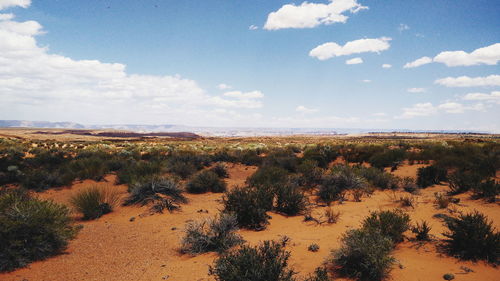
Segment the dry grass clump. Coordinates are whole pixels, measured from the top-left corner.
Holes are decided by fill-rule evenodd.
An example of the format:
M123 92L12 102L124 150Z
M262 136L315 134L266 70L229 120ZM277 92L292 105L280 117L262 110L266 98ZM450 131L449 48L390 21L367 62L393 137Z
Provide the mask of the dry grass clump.
M112 212L114 207L119 204L120 199L120 195L116 190L109 187L100 187L94 185L78 192L71 197L70 202L74 209L78 212L82 214L84 220L91 220L96 219L100 217L105 214Z

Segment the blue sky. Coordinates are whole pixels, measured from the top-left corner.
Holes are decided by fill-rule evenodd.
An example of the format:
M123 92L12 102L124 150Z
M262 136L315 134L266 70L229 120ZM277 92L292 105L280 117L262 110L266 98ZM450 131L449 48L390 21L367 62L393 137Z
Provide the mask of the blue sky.
M202 126L311 127L486 130L500 133L500 22L498 1L373 1L363 0L259 1L158 1L93 0L85 1L0 0L0 106L0 119L72 121L88 124L131 123L154 124L177 124Z

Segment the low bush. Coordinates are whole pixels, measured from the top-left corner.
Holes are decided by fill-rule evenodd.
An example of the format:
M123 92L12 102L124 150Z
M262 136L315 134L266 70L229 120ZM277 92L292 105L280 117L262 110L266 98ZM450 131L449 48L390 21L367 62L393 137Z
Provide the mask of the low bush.
M210 267L209 274L214 276L216 280L221 281L293 281L297 279L293 278L295 274L294 270L289 268L288 263L290 253L284 249L284 244L272 241L265 241L257 246L253 247L245 245L239 249L224 254L215 261L213 267Z
M439 192L435 192L437 193L434 193L435 199L435 204L441 209L447 208L450 203L450 197L447 195Z
M172 211L180 208L179 203L187 203L187 198L182 194L184 190L180 186L178 182L174 179L165 177L155 177L139 182L132 185L130 191L130 195L125 200L124 205L138 204L142 206L152 203L152 211L161 212L165 209Z
M249 177L247 181L249 185L259 187L263 187L267 189L273 188L277 186L285 184L287 182L288 172L284 169L279 167L271 166L262 166L251 176Z
M332 262L335 264L337 272L344 276L361 280L368 280L375 281L385 279L388 275L395 260L390 254L393 247L393 243L389 237L376 230L362 229L351 230L344 234L341 240L341 248L332 252L333 256Z
M432 166L423 167L418 169L417 172L417 185L422 188L426 188L427 187L435 184L439 184L441 181L445 181L447 176L446 177L447 172L446 169L441 168L434 165L430 165Z
M476 189L480 186L482 181L484 177L478 173L473 171L455 171L450 175L448 180L451 194L458 194L466 192L470 190Z
M223 200L223 205L224 207L223 212L236 215L237 221L239 226L245 228L257 230L263 230L268 223L268 216L264 207L262 201L266 199L261 190L250 187L235 187L224 195Z
M182 240L181 250L183 253L196 254L214 251L220 253L225 251L236 245L243 243L241 236L235 233L238 229L236 217L230 214L221 214L218 218L214 218L206 220L191 222L187 224L185 231L185 235Z
M307 208L308 204L307 199L299 188L298 186L291 184L287 184L282 186L277 189L275 210L282 213L290 216L294 216L303 213Z
M308 251L315 252L317 252L319 249L320 248L318 244L314 243L312 245L311 243L308 247Z
M410 228L410 219L409 215L404 213L398 209L391 211L384 211L372 212L363 222L363 229L375 230L379 231L383 235L389 237L394 243L398 243L403 241L403 233Z
M187 184L185 189L190 193L196 193L198 194L208 192L208 191L216 193L225 192L227 185L224 180L220 179L218 175L214 171L210 170L203 170L193 176Z
M329 281L328 272L326 268L322 267L317 267L319 268L316 268L313 274L311 274L304 279L304 281Z
M100 217L105 214L112 212L113 208L119 203L120 197L118 193L114 190L109 187L103 188L96 186L92 186L82 190L73 195L70 199L70 202L76 211L82 214L84 220L89 220L96 219Z
M416 203L415 203L416 201L414 197L412 196L401 196L399 200L400 203L402 207L410 207L414 208Z
M330 224L332 224L337 223L341 215L342 214L338 211L335 211L331 208L327 208L324 213L324 215L326 218L326 222Z
M379 169L371 167L369 168L359 166L355 168L355 172L359 175L366 179L372 185L381 189L398 189L398 181L396 177L391 174Z
M65 249L69 240L74 238L77 232L77 228L72 225L69 209L63 205L58 204L51 201L45 201L32 197L26 192L19 190L0 190L0 271L8 271L24 266L33 261L40 260L59 253Z
M400 180L400 185L403 190L409 193L413 194L417 194L419 191L419 189L413 178L409 177L405 177Z
M500 184L498 183L494 180L488 180L486 181L481 183L473 189L475 199L476 198L483 198L490 202L494 202L496 201L496 197L500 194Z
M302 162L298 167L297 169L300 174L304 180L304 185L308 188L310 188L321 183L321 181L323 173L323 169L319 167L318 166L318 161L308 159L303 161Z
M229 176L226 166L224 164L218 163L209 170L213 171L216 175L217 174L218 177L223 178L228 178Z
M462 214L455 218L450 218L444 221L449 231L442 234L447 237L446 244L446 248L450 254L469 260L485 260L494 264L498 264L500 256L500 233L492 226L492 222L488 221L487 217L481 213L476 211L472 213Z
M411 231L416 235L416 239L420 241L429 241L430 239L429 233L431 229L431 228L426 221L422 221L421 223L416 223L416 225L411 228Z
M344 199L345 191L358 189L363 190L367 188L365 179L359 176L348 166L338 165L334 167L329 175L324 176L321 184L318 189L317 194L319 200L324 202L329 205L333 201Z

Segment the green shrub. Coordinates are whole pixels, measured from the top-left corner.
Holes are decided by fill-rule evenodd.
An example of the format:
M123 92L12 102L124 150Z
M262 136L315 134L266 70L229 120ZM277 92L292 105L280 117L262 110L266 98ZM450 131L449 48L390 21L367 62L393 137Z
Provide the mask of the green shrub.
M446 176L447 172L446 169L441 168L434 165L430 165L432 166L422 167L417 170L417 185L422 188L426 188L427 187L435 184L439 184L442 181L446 180Z
M238 230L236 217L234 215L226 214L222 214L217 218L192 222L188 223L185 230L185 235L182 240L181 252L185 253L196 254L214 251L217 252L223 252L243 242L242 237L235 233Z
M328 272L326 268L322 267L319 267L315 269L314 273L309 275L304 281L326 281L330 280L328 276Z
M340 249L333 251L333 262L338 267L337 271L342 275L355 279L376 281L385 279L388 275L395 260L390 254L393 247L393 243L390 238L376 230L362 229L351 230L344 234L341 240L341 245Z
M187 198L182 194L184 190L179 185L177 181L171 178L161 177L160 178L154 177L153 178L136 183L131 186L130 194L125 200L124 205L139 204L143 206L152 203L152 211L161 212L165 209L172 211L180 208L179 203L187 203Z
M265 241L261 244L254 247L243 245L240 249L226 253L220 257L214 262L214 266L209 268L209 274L215 276L215 280L222 281L295 281L294 275L296 274L293 270L289 268L288 263L290 253L284 249L284 244L271 241Z
M268 216L266 213L267 210L263 207L262 201L266 199L260 190L250 187L235 187L224 195L223 200L224 212L236 215L237 220L240 227L257 230L263 230L268 223Z
M488 180L486 181L481 183L473 189L475 198L484 198L488 200L490 202L494 202L496 201L496 197L500 194L500 184L498 183L494 180Z
M333 168L331 174L324 176L321 184L318 189L317 194L319 200L329 205L331 202L342 199L344 198L344 194L346 190L353 190L358 189L363 190L367 188L365 179L361 177L354 173L352 169L348 166L338 165Z
M386 236L390 238L394 243L398 243L403 241L403 233L409 229L410 225L410 219L409 215L404 213L398 209L391 211L384 211L372 212L363 222L363 228L368 229L374 230L378 230L381 234Z
M59 169L51 171L46 170L42 169L37 169L35 170L31 170L22 176L21 185L23 188L37 191L41 191L46 190L52 187L58 187L63 186L70 185L77 176L68 171L63 169Z
M323 169L319 167L318 166L318 161L308 159L303 161L302 162L298 167L297 170L301 175L304 180L304 184L309 188L319 184L321 183L321 181L323 173Z
M476 189L480 186L482 181L485 178L477 172L473 171L456 171L450 175L448 181L449 179L450 193L453 194L458 194L466 192L470 190Z
M262 166L251 176L247 180L249 185L259 187L263 187L269 189L271 189L275 187L287 183L288 172L284 169L279 167L271 166Z
M368 168L360 166L355 168L355 172L359 175L366 179L369 183L376 187L383 189L397 189L398 185L398 181L396 177L391 174L379 169L372 167Z
M430 233L431 228L426 221L422 221L422 223L416 223L416 225L411 228L411 231L416 235L416 239L420 241L426 241L430 240L429 231Z
M77 230L71 223L70 212L68 208L62 205L54 203L51 201L45 201L32 197L25 192L18 190L0 190L0 271L8 271L24 266L33 261L40 260L59 253L65 249L69 240L75 237Z
M214 171L208 170L203 170L193 176L187 184L186 189L189 193L204 193L209 191L216 193L224 192L226 190L227 186L224 180L220 179L218 175Z
M307 199L297 185L290 184L286 184L288 185L284 185L277 189L276 204L276 208L275 206L276 211L283 213L290 216L294 216L303 213L307 208Z
M192 163L179 161L180 162L171 162L168 167L168 171L182 178L182 179L186 179L198 171L197 167Z
M417 194L419 191L418 187L415 182L413 178L409 177L405 177L400 180L400 184L403 190L412 194Z
M100 217L105 214L112 212L113 208L119 203L120 197L116 190L113 190L108 187L104 188L101 188L97 186L92 186L82 190L77 193L70 198L70 202L76 211L82 214L84 220L89 220L96 219Z
M223 178L228 178L229 176L227 169L225 165L220 163L218 163L213 167L211 169L218 177Z
M448 238L446 241L446 248L450 254L457 256L464 259L473 260L485 260L494 264L498 264L500 256L500 233L492 226L492 222L488 221L487 217L476 211L474 213L462 214L457 218L450 218L444 221L449 230L449 231L442 234Z

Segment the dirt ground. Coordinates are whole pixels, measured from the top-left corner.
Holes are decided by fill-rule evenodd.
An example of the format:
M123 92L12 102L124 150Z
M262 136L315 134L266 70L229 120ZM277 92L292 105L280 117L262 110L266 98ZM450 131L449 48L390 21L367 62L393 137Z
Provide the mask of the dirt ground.
M186 194L190 201L179 212L149 215L147 207L119 206L113 212L93 221L78 221L83 227L76 239L71 241L65 253L42 261L32 263L27 267L8 273L0 274L0 280L62 280L180 280L184 281L201 280L215 280L208 273L208 267L218 255L212 253L195 256L183 255L179 253L178 249L186 222L216 215L221 207L220 201L222 194L207 193L199 195ZM394 255L398 261L391 273L392 280L405 281L418 281L443 280L442 276L446 273L453 273L457 280L500 281L500 270L483 262L465 262L439 253L436 248L445 228L442 222L433 215L440 213L449 215L461 211L479 210L493 220L495 227L500 228L500 209L498 204L469 199L470 194L460 195L460 204L451 204L449 208L439 210L434 204L434 193L447 190L447 186L439 185L422 190L421 194L415 196L416 204L415 208L404 208L410 215L413 222L425 220L431 224L434 241L421 244L411 240L414 236L410 232L406 233L409 239L397 246ZM291 265L303 276L313 272L330 255L330 251L340 245L340 237L346 230L359 227L362 220L371 211L401 208L397 200L404 192L376 191L372 196L363 198L361 202L348 201L341 204L335 203L332 208L341 212L339 223L319 225L313 222L303 222L303 216L289 217L271 213L270 225L265 230L260 232L244 230L238 231L248 243L253 244L269 239L278 239L284 235L290 237ZM71 188L55 189L40 193L39 197L66 204L73 193L90 185L107 185L118 190L126 196L126 185L114 185L114 175L109 175L106 182L86 181L74 184ZM237 165L229 165L230 178L226 180L230 188L236 185L243 185L246 178L256 171L256 167ZM415 177L417 168L422 165L404 165L394 172L396 175ZM320 217L326 207L313 207L313 216ZM306 249L312 243L320 245L319 252L311 252ZM466 268L473 270L467 274Z

